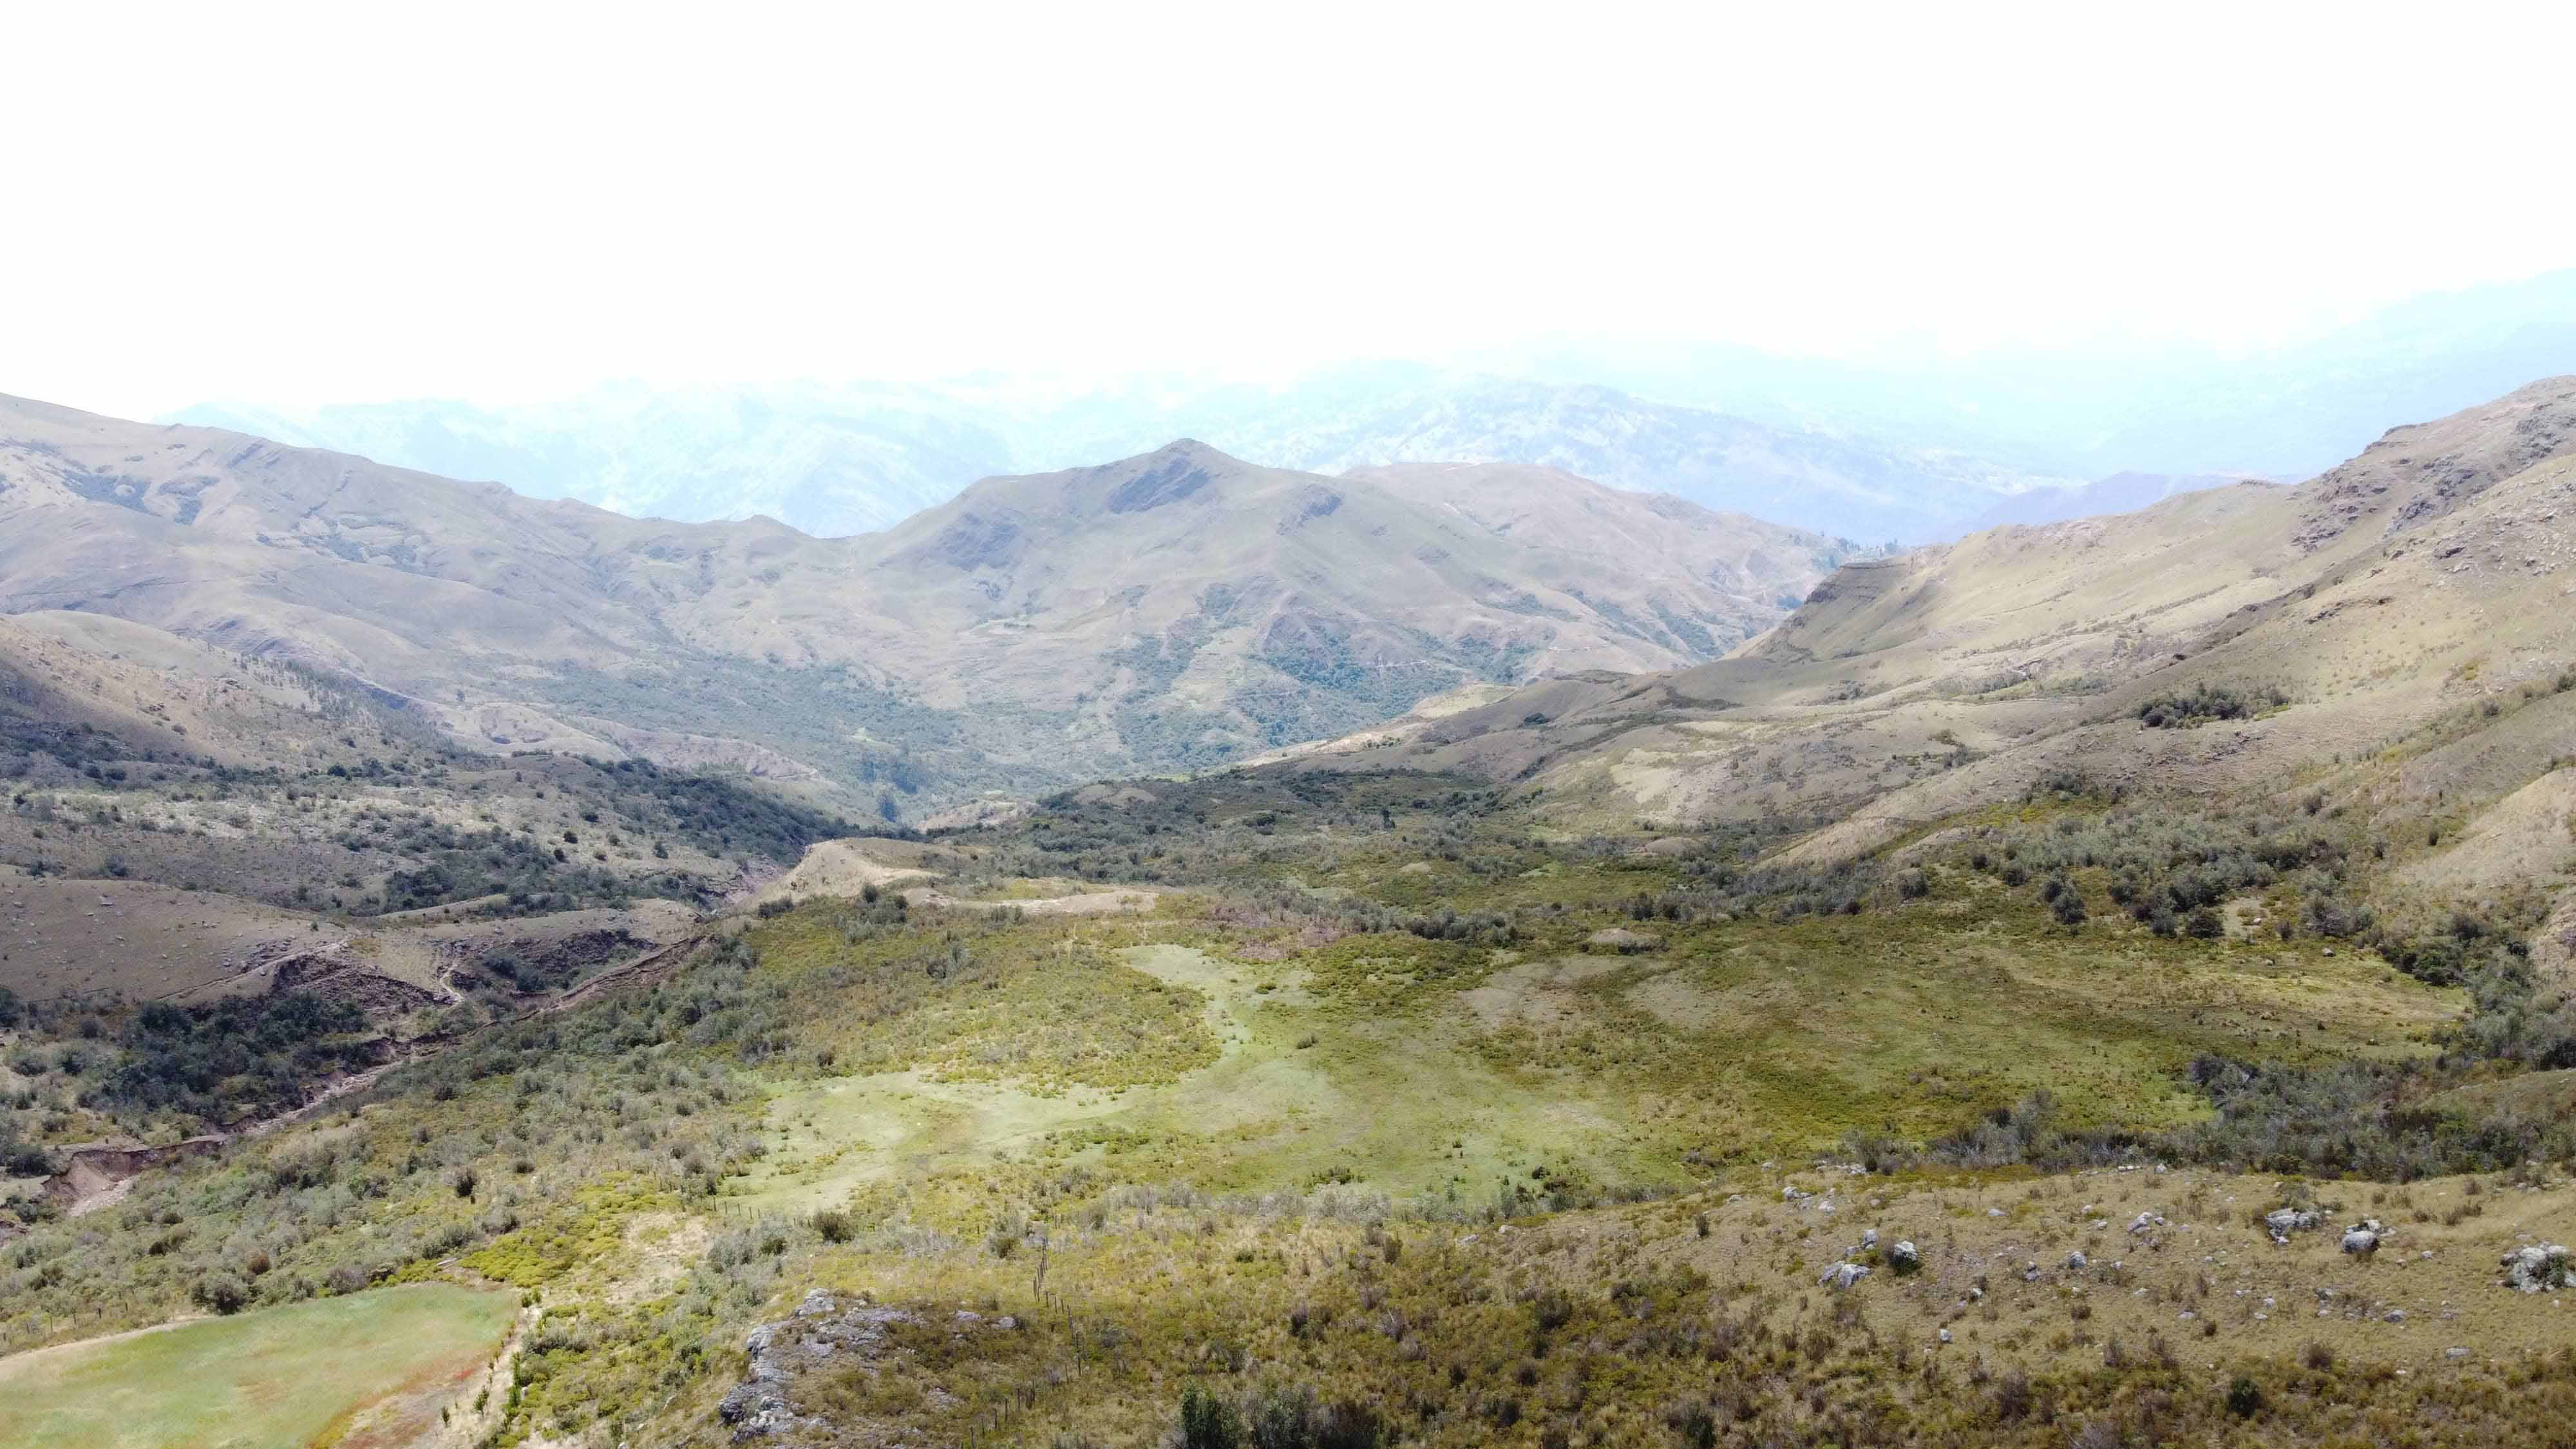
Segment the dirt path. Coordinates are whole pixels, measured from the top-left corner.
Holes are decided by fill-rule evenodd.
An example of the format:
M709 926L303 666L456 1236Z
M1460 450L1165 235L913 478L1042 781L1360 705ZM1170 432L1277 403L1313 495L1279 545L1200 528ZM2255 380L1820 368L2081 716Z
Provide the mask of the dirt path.
M921 905L943 908L994 912L1017 908L1029 915L1038 916L1152 913L1158 906L1162 892L1144 888L1121 888L1054 897L990 900L952 897L936 891L908 891L907 899Z

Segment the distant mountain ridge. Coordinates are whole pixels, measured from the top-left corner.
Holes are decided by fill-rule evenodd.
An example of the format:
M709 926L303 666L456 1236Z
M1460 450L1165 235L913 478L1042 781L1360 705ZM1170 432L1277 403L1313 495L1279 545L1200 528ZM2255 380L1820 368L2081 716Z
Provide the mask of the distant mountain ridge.
M1190 440L1100 467L987 479L890 530L822 540L770 520L688 524L636 518L211 429L127 423L34 402L0 399L0 614L79 610L364 680L455 735L491 747L726 765L865 805L890 790L900 811L997 789L1210 765L1398 716L1426 694L1566 670L1669 668L1716 657L1767 627L1858 548L1848 542L1526 466L1389 467L1334 477L1254 466Z
M205 403L170 417L455 477L498 481L533 497L572 497L631 515L698 521L769 516L824 537L880 530L953 496L973 478L1059 467L1072 459L1135 455L1176 436L1197 437L1247 462L1319 473L1406 462L1499 462L1554 467L1621 489L1672 494L1703 505L1871 542L1945 536L1981 506L2026 488L2070 481L1953 451L1920 449L1843 433L1768 426L1707 408L1648 402L1610 388L1518 381L1401 363L1338 368L1290 386L1140 386L1058 394L975 386L793 385L666 393L618 384L557 404L492 409L430 399L286 411Z
M2126 471L2076 487L2034 489L2000 501L1969 522L1968 533L2011 524L2036 525L2133 512L2185 493L2262 479L2212 474L2180 476Z

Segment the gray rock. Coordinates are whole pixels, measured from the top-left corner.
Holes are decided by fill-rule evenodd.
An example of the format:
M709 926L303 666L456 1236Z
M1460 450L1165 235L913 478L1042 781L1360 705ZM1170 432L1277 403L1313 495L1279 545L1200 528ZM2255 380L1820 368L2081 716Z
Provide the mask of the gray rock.
M1818 1279L1820 1285L1830 1286L1838 1291L1849 1289L1872 1271L1869 1267L1845 1261L1828 1265Z
M1920 1255L1916 1245L1909 1240L1899 1240L1888 1249L1889 1264L1900 1271L1910 1271L1920 1265Z
M2367 1258L2375 1254L2381 1243L2380 1233L2365 1225L2355 1225L2344 1232L2341 1239L2341 1251L2346 1254Z
M2080 1251L2074 1251L2069 1254L2065 1264L2068 1269L2076 1271L2081 1271L2089 1267L2089 1261L2084 1253Z
M2129 1226L2128 1231L2132 1236L2141 1236L2167 1225L2167 1220L2162 1216L2149 1211L2139 1213Z
M2321 1226L2321 1215L2314 1210L2298 1209L2284 1207L2266 1215L2264 1222L2275 1243L2286 1243L2292 1232L2313 1230Z
M2569 1286L2571 1279L2569 1251L2565 1246L2553 1244L2532 1244L2507 1252L2502 1258L2505 1285L2528 1295Z

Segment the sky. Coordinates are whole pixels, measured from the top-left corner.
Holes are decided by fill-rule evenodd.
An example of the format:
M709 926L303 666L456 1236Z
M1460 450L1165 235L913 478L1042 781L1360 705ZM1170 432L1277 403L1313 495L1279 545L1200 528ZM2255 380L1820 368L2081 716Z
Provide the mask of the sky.
M1544 336L1723 342L1845 360L2179 340L2239 350L2297 338L2399 298L2576 265L2576 191L2561 174L2576 7L2269 6L977 5L23 7L13 13L0 111L10 216L0 227L0 390L135 417L218 397L287 405L430 395L501 404L569 393L613 377L665 385L997 373L1103 378L1138 369L1263 377L1352 356L1469 363Z

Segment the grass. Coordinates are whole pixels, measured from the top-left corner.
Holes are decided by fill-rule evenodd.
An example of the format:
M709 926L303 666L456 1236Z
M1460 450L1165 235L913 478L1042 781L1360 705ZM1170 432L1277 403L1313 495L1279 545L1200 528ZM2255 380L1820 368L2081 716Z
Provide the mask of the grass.
M1159 1438L1191 1383L1263 1413L1311 1389L1327 1419L1356 1404L1425 1444L1662 1442L1712 1394L1742 1392L1726 1423L1760 1440L2027 1442L2048 1420L1993 1405L2006 1365L2060 1412L2050 1443L2165 1394L2173 1412L2122 1432L2222 1443L2234 1424L2191 1387L2217 1363L2258 1382L2270 1415L2338 1393L2394 1402L2386 1378L2312 1383L2291 1369L2304 1335L2329 1332L2356 1374L2438 1359L2454 1333L2477 1345L2479 1375L2536 1341L2521 1316L2475 1301L2504 1232L2570 1237L2563 1192L2484 1189L2316 1184L2339 1211L2402 1219L2439 1260L2386 1258L2384 1283L2315 1238L2276 1254L2253 1222L2284 1186L2200 1169L2046 1176L1870 1147L1927 1142L2043 1090L2066 1128L2161 1132L2210 1114L2191 1068L2210 1056L2298 1068L2431 1057L2469 997L2404 975L2352 940L2166 937L2110 909L2069 930L2037 896L1945 854L1902 870L1770 877L1747 867L1749 835L1666 855L1536 833L1509 802L1413 781L1307 802L1230 783L1117 812L1056 813L1026 841L977 836L953 853L1001 896L1015 862L1096 884L1130 856L1166 869L1152 913L1073 919L825 897L739 919L663 983L478 1037L315 1123L144 1183L112 1214L39 1225L0 1259L17 1343L103 1332L166 1315L209 1272L243 1271L261 1301L469 1273L538 1295L539 1306L491 1424L502 1445L589 1435L645 1447L703 1437L753 1322L782 1317L815 1285L907 1308L877 1360L837 1362L797 1392L849 1430L925 1442ZM1924 1247L1924 1273L1826 1297L1814 1278L1869 1225ZM2080 1250L2126 1276L2024 1284L2019 1266ZM2411 1317L2306 1320L2321 1285ZM2175 1368L2150 1349L2214 1319L2228 1313L2203 1361ZM2123 1233L2147 1206L2184 1225L2159 1249ZM1005 1338L948 1326L959 1307L1024 1325ZM1909 1168L1889 1178L1814 1169L1855 1154ZM1612 924L1655 938L1627 955L1587 948ZM2106 899L2100 867L2076 864L2069 877Z
M2539 1189L2447 1178L2398 1189L2318 1183L2314 1196L2344 1217L2369 1213L2400 1222L2403 1251L2356 1261L2320 1231L2277 1248L2256 1221L2291 1186L2275 1178L2182 1170L2037 1179L2021 1175L1854 1178L1838 1173L1759 1174L1744 1189L1480 1226L1335 1211L1319 1195L1289 1203L1134 1190L1046 1213L1050 1251L1041 1281L1033 1247L999 1252L996 1236L894 1231L788 1250L765 1316L779 1317L809 1288L906 1309L930 1325L894 1333L875 1359L796 1365L791 1393L850 1437L910 1442L1152 1442L1172 1423L1185 1388L1235 1398L1302 1393L1371 1410L1385 1434L1428 1445L1672 1442L1696 1405L1715 1409L1720 1443L2065 1444L2097 1422L2139 1443L2372 1442L2436 1415L2462 1443L2545 1438L2576 1397L2556 1310L2492 1285L2494 1254L2529 1234L2563 1240L2576 1220L2567 1181ZM1856 1245L1865 1228L1918 1244L1922 1271L1901 1278ZM1816 1270L1852 1250L1881 1268L1847 1294L1817 1289ZM2247 1425L2225 1395L2238 1376L2258 1384L2265 1408ZM1016 1319L1012 1331L947 1326L958 1305ZM2154 1235L2126 1231L2149 1210L2168 1220ZM2445 1220L2459 1202L2485 1204L2480 1215Z
M389 1396L469 1378L498 1350L516 1310L515 1296L443 1283L394 1288L179 1324L166 1329L72 1344L0 1360L0 1444L12 1449L153 1449L176 1445L294 1449L315 1442L359 1411Z

